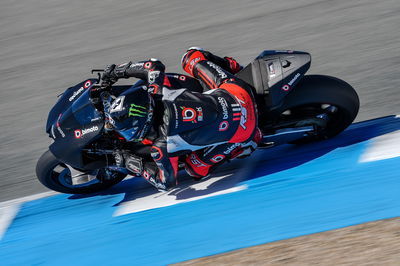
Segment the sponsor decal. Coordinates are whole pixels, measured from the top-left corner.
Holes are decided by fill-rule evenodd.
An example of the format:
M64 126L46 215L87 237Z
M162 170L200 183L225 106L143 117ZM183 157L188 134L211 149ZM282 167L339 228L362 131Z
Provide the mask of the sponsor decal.
M81 94L84 90L85 89L89 88L91 84L92 84L90 80L89 80L85 82L83 86L78 89L78 90L73 93L69 99L70 102L72 102L77 96Z
M240 109L240 126L244 129L246 130L247 116L247 109L243 106L245 106L245 102L242 100L241 100L235 96L236 99L239 105ZM239 117L235 118L234 116L233 120L239 120ZM235 114L234 115L235 117Z
M168 77L172 77L176 79L178 79L182 81L186 81L186 76L182 75L168 75Z
M125 101L125 96L121 96L117 98L113 101L113 102L110 107L110 113L112 113L122 111L123 107L124 99Z
M226 100L222 97L218 97L218 102L220 103L223 113L223 119L228 119L228 107L227 107L228 105Z
M184 122L188 122L195 121L197 115L196 112L193 108L189 108L183 107L182 112L182 117Z
M65 133L63 131L60 126L60 122L59 121L62 115L62 113L60 113L56 122L56 126L57 130L63 138L65 137ZM54 135L54 130L53 133Z
M217 65L209 61L207 61L207 63L208 65L216 70L220 78L227 78L227 76L223 69Z
M189 66L189 70L192 71L194 66L196 63L197 62L200 60L200 57L196 57L198 58L195 58L191 60Z
M199 160L195 154L191 154L190 156L190 160L193 165L197 167L206 167L206 165L204 163Z
M220 162L221 161L225 158L225 155L219 154L218 154L214 156L210 159L211 162L216 163Z
M60 127L57 127L57 129L60 134L64 139L65 135L65 134Z
M302 74L298 73L288 82L289 83L284 85L284 87L283 85L281 89L285 91L289 91L291 88L291 87L295 82L301 75Z
M223 121L219 124L218 129L218 131L224 131L228 129L229 128L229 124L228 121Z
M78 139L82 138L84 135L98 131L100 129L96 126L93 126L93 127L85 129L78 129L74 131L75 138Z
M231 153L234 149L242 145L239 143L235 143L233 144L226 149L223 153L227 155Z
M146 110L147 109L143 106L138 105L134 104L131 104L129 110L128 117L134 116L139 117L145 117L147 113Z
M201 122L202 120L203 122L203 111L201 107L196 107L197 113L197 120Z
M300 73L297 73L288 84L288 85L292 86L294 83L301 75Z
M149 180L151 177L150 173L146 170L144 170L142 174L143 177L147 180Z
M145 64L144 62L144 67L145 69L149 69L152 65L152 63L150 62L146 62Z
M176 104L174 102L173 106L175 114L175 120L174 118L175 122L175 129L177 129L179 125L178 112ZM169 121L167 121L166 124L169 124ZM164 116L165 119L168 117Z
M186 107L181 107L182 111L182 119L184 122L188 122L197 123L198 121L202 122L204 118L203 116L203 112L202 107L196 107L196 111L194 108Z
M219 126L218 130L221 131L226 131L229 127L229 123L226 121L222 121L219 125Z
M142 62L140 63L134 63L129 66L131 68L136 68L136 67L140 68L144 66L144 63Z

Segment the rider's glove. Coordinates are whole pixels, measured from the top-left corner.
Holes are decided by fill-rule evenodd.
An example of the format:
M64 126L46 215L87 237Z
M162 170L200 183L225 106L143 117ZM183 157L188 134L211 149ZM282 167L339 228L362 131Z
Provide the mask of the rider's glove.
M116 155L116 158L115 156L117 164L119 164L119 166L123 166L123 165L134 174L137 175L142 175L143 171L144 171L143 164L143 160L141 157L128 153L118 154L118 160Z
M107 65L101 78L102 82L102 85L105 87L110 86L115 83L118 79L114 71L116 67L115 63L110 65Z
M229 70L232 74L236 74L237 73L244 68L233 58L231 57L224 57L224 58L226 61L227 70Z

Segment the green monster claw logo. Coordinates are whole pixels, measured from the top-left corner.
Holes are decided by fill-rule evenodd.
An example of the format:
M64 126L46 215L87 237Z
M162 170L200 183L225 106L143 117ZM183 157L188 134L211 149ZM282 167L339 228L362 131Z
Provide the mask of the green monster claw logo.
M139 105L131 104L130 109L129 107L129 112L128 117L134 116L141 117L145 117L147 113L145 107Z

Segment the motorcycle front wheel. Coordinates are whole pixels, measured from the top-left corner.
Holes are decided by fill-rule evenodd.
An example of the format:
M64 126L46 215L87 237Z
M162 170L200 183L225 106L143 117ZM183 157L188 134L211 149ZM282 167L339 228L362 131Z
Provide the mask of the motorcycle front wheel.
M39 181L48 188L55 191L68 194L85 194L98 192L107 189L123 180L126 176L126 174L113 170L104 168L98 169L94 174L96 178L86 183L75 185L72 182L70 169L65 164L61 162L48 150L39 159L36 166L36 174Z

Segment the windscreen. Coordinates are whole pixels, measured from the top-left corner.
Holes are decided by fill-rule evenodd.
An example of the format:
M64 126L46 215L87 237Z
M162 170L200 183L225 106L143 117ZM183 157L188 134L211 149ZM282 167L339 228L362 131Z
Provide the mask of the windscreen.
M75 100L71 107L76 120L82 125L85 125L90 123L97 119L102 118L101 117L100 113L96 110L90 100L89 95L89 90L87 90L76 100Z

